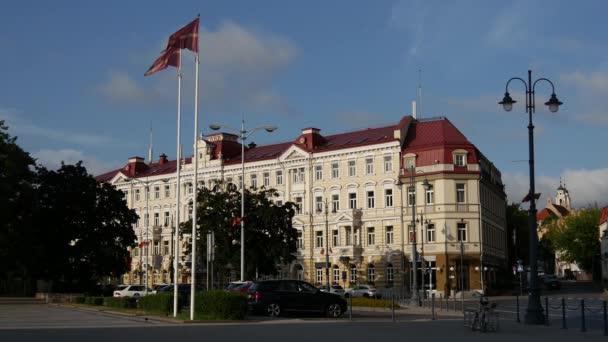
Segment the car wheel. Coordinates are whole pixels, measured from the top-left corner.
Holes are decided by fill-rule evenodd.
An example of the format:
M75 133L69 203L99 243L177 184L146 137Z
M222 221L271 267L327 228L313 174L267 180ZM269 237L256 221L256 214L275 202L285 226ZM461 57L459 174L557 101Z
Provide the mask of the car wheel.
M266 308L266 313L269 315L267 316L275 317L279 317L281 314L281 310L280 305L275 303L270 303L272 304L268 304Z
M135 297L139 297L140 296L139 293L136 293L132 296Z
M343 312L341 306L337 303L332 303L327 307L326 312L327 316L331 318L337 318L341 316Z

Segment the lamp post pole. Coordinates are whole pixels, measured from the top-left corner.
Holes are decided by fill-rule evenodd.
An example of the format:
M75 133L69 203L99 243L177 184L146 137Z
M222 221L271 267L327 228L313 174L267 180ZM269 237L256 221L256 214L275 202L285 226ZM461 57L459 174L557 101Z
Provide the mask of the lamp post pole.
M412 288L412 295L411 299L418 302L419 298L418 294L417 271L417 261L416 232L415 204L416 199L415 178L415 174L414 176L415 169L414 165L411 165L410 170L410 184L412 192L412 198L410 198L411 204L412 219L411 222L412 232L410 232L410 238L412 245L412 268L413 272L412 277L413 277Z
M538 238L537 234L535 186L534 151L533 123L532 116L535 111L535 87L538 81L546 81L552 86L552 95L548 102L545 103L553 113L557 112L562 103L556 97L553 83L549 80L545 78L540 78L532 82L531 70L528 70L528 78L527 83L524 79L517 77L512 78L506 83L504 99L499 104L503 105L504 111L511 111L514 103L517 102L510 97L508 90L509 83L513 80L519 80L524 84L526 92L526 111L529 117L528 133L529 139L529 173L530 187L528 195L525 197L530 199L529 218L529 230L530 250L529 254L530 264L530 281L528 303L525 318L526 324L545 324L545 318L540 298L540 289L538 283L537 276Z
M245 281L245 221L244 217L245 213L245 173L244 169L245 165L245 141L251 134L258 130L263 129L270 133L278 128L275 126L259 126L249 130L245 129L245 122L242 118L241 124L241 128L240 130L224 125L219 125L215 124L209 125L209 128L213 130L218 130L223 128L239 134L239 138L241 141L241 216L240 220L241 232L241 244L240 267L240 281Z
M330 292L330 283L329 276L330 278L329 261L329 247L328 218L328 214L329 214L327 198L325 198L325 222L326 248L325 254L326 272L326 289L329 294Z

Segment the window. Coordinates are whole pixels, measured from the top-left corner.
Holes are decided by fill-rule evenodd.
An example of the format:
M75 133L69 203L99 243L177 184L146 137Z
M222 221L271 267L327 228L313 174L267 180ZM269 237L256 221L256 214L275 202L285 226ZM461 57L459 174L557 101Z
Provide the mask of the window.
M385 207L393 207L393 190L391 189L385 189Z
M391 172L392 170L392 157L390 156L384 156L384 172Z
M251 187L255 189L256 187L257 189L257 176L256 174L252 174L251 176L250 174L250 179Z
M349 193L349 209L356 209L357 207L357 197L356 193Z
M323 246L323 232L321 231L316 231L315 234L316 240L315 238L316 243L315 247L318 248L322 248Z
M340 280L340 272L339 268L335 267L333 269L333 283L338 284Z
M426 204L433 204L434 200L434 189L432 185L429 185L428 189L426 189Z
M394 281L394 272L393 265L389 263L388 265L387 263L387 281L392 282Z
M315 209L317 213L319 213L323 212L323 197L321 196L316 196L315 199Z
M148 227L149 223L149 214L146 210L146 213L144 215L144 226L147 227Z
M428 224L427 227L427 242L435 242L435 228L434 224Z
M467 241L467 228L465 223L458 223L457 225L458 241Z
M456 184L456 202L459 204L463 204L466 202L465 193L465 184Z
M303 201L302 197L295 197L296 210L296 214L302 214L303 205Z
M365 162L366 166L366 174L369 175L374 173L374 171L373 158L366 158Z
M316 279L317 283L322 283L323 279L323 272L321 268L317 268L316 271Z
M155 189L155 194L154 198L157 199L161 198L160 197L160 188L159 186L155 186L154 191Z
M164 226L167 227L169 226L170 222L170 214L168 211L164 213Z
M276 184L278 185L282 185L283 183L283 175L282 171L276 171Z
M322 165L315 165L315 180L322 180L323 178L323 176Z
M263 175L263 182L265 187L269 187L270 185L270 173L268 172L264 172Z
M335 230L332 230L332 244L334 247L339 246L339 231L337 229L333 229Z
M405 163L405 168L408 169L415 168L415 158L406 158Z
M455 154L455 158L454 163L455 165L460 167L464 167L466 162L465 158L465 154Z
M374 282L375 280L375 269L373 265L371 263L368 267L367 272L367 277L369 282Z
M192 183L188 183L187 186L187 192L188 194L192 194L193 192L193 185Z
M349 160L348 163L348 176L352 177L356 176L356 161L354 160Z
M415 197L416 197L415 188L416 187L411 186L409 187L408 188L408 205L411 206L416 204Z
M296 246L299 250L300 249L304 248L303 239L302 231L298 231L297 234L297 242Z
M373 227L368 227L367 230L367 242L368 246L376 245L375 244L375 228Z
M331 174L332 178L338 178L339 176L339 163L337 162L333 162L331 165Z
M374 191L367 191L367 207L371 209L375 207L375 204Z
M293 183L303 183L304 181L304 168L296 168L298 169L294 169L292 179L293 177Z
M393 226L386 226L386 244L393 244L394 242L394 235Z
M169 247L169 241L163 241L163 254L165 255L169 255L170 252Z
M156 212L154 214L154 226L160 226L160 213Z
M139 201L140 199L140 189L135 189L135 201Z
M347 246L353 245L352 244L352 236L351 227L345 227L345 235L346 241L345 241Z
M126 199L128 199L129 192L127 191L129 190L123 190L125 200Z
M356 283L357 281L357 269L355 265L351 265L350 268L350 282L352 283Z
M333 194L332 197L332 210L337 212L340 208L339 203L339 194Z
M159 241L155 241L154 243L153 254L156 255L160 255L160 246Z
M416 234L414 230L414 228L410 223L408 226L409 237L409 241L410 243L414 242L415 238L416 238Z

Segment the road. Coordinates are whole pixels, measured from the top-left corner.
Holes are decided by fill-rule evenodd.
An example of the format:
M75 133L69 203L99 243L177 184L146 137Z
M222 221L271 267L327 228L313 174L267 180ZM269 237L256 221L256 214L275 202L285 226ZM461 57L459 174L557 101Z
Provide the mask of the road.
M412 338L421 338L425 341L444 341L458 336L471 341L487 341L489 337L494 341L535 341L549 339L553 342L579 340L582 336L587 340L606 340L599 333L588 333L584 334L571 330L565 331L545 327L531 326L506 322L498 333L486 334L471 331L463 327L461 318L444 317L435 321L416 315L406 318L407 314L401 312L397 322L392 322L385 311L367 312L355 312L353 323L346 318L335 320L316 317L304 318L268 319L231 323L200 323L180 324L147 320L141 317L133 317L42 305L29 305L20 307L0 306L0 341L6 342L13 341L67 341L91 342L100 341L164 341L172 340L187 341L223 342L236 341L292 342L305 341L354 341L388 340L394 341Z

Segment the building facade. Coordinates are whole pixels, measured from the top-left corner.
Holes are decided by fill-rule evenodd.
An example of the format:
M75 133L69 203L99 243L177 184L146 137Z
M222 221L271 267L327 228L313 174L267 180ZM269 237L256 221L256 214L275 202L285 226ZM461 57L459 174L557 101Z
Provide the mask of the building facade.
M245 152L245 187L273 188L278 191L277 203L294 202L299 207L292 223L298 231L297 259L289 265L285 265L280 276L307 280L314 284L325 284L327 252L330 260L330 282L349 287L358 284L373 284L378 287L398 287L410 289L412 279L412 242L415 236L420 257L417 264L419 286L439 293L490 288L496 281L498 271L506 269L506 198L500 172L447 118L418 120L406 115L397 124L339 134L323 136L318 128L306 128L292 141L265 146L247 145ZM217 180L241 185L241 146L236 135L220 133L201 137L195 155L182 161L181 208L176 208L176 161L169 161L163 154L157 162L145 163L142 158L134 157L123 168L98 176L98 181L111 183L125 193L129 207L137 211L140 219L134 228L141 244L132 251L132 270L123 281L137 283L141 280L140 270L147 267L152 283L170 282L174 212L179 209L181 218L187 219L194 190L193 177L194 163L198 163L200 186L208 186ZM188 255L179 255L179 279L187 283L190 276ZM183 247L190 242L187 235L181 242ZM325 201L330 212L325 212Z

